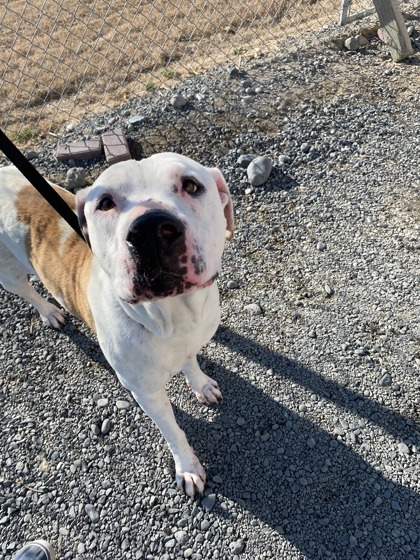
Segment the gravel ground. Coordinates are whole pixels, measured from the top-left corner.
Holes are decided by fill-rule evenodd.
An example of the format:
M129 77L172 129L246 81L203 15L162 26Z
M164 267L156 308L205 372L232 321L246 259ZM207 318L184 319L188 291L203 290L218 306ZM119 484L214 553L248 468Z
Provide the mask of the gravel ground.
M56 547L59 559L263 559L414 560L420 558L419 435L420 377L419 279L420 183L420 94L418 33L414 32L415 56L403 65L391 64L382 46L374 39L362 53L337 53L326 48L327 32L317 38L318 46L297 53L283 45L280 57L266 57L245 63L238 74L226 66L186 82L175 91L124 105L120 110L76 125L58 141L91 135L123 123L133 147L142 138L144 152L167 136L160 149L181 149L205 164L219 165L230 185L236 209L237 234L227 246L221 280L222 324L213 341L202 350L202 367L222 385L224 403L212 409L197 404L180 375L170 383L170 393L179 422L207 469L209 481L204 498L191 502L176 489L171 455L157 430L118 383L89 330L71 317L61 333L44 329L29 306L4 291L0 291L1 421L0 559L8 559L27 539L45 537ZM237 158L245 154L269 156L274 165L267 183L253 187ZM52 160L55 141L36 148L34 163L46 176L63 183L68 167ZM189 100L184 108L175 110L170 101L175 92ZM105 165L101 161L85 163L89 176L94 177ZM126 124L134 116L143 116L140 124Z

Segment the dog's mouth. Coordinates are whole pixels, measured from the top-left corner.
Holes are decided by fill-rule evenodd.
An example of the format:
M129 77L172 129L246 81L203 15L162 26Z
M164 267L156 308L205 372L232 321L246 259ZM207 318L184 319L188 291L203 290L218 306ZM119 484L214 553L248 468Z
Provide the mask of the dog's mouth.
M218 273L214 274L211 278L204 282L190 282L184 277L167 271L151 279L143 276L137 276L133 278L132 295L126 302L132 304L137 304L146 301L152 301L175 296L192 292L193 290L208 287L212 285L218 277Z

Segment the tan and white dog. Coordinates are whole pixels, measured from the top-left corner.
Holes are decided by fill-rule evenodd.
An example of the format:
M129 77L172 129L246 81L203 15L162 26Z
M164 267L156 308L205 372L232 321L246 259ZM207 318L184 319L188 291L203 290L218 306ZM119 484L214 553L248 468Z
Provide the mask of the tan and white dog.
M203 492L206 479L205 472L176 421L165 389L168 379L182 370L199 401L206 404L216 403L222 398L218 383L202 372L195 355L215 333L220 319L218 289L215 280L220 270L225 238L233 235L233 213L229 191L219 169L204 167L185 156L165 152L143 160L118 163L103 172L92 186L78 192L76 197L60 187L53 186L70 206L77 211L80 224L89 246L65 223L14 166L0 169L0 281L5 289L24 298L36 308L45 324L58 328L66 321L64 313L39 295L28 282L28 274L37 275L52 294L69 312L82 319L96 332L102 351L122 383L161 430L174 456L177 482L189 496Z

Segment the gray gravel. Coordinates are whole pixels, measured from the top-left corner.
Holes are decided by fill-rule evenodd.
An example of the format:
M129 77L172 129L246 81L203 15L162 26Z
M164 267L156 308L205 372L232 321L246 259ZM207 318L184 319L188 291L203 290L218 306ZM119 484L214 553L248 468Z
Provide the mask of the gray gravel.
M219 407L207 408L197 404L180 375L170 383L170 393L178 420L207 470L209 480L205 498L191 502L176 489L171 455L157 430L118 383L88 329L71 317L61 333L44 329L31 308L5 291L0 292L1 381L0 559L8 559L27 539L45 537L56 547L59 559L261 559L414 560L420 558L420 473L419 448L420 361L419 294L420 170L419 53L402 66L390 63L383 46L373 40L363 51L336 53L325 48L326 30L316 47L295 55L284 46L281 57L263 57L235 69L222 67L188 81L172 91L143 101L134 100L113 113L75 124L59 138L31 148L34 164L49 177L65 184L68 165L54 162L51 155L57 141L86 138L118 125L125 126L133 150L140 140L146 153L150 142L164 149L180 149L207 165L219 165L230 185L236 209L237 233L227 247L220 282L223 323L200 357L203 368L220 383L225 399ZM250 186L246 167L260 155L274 162L267 182ZM105 164L100 160L81 165L93 179ZM180 109L173 104L176 94L187 102ZM168 123L175 123L180 135L171 132Z

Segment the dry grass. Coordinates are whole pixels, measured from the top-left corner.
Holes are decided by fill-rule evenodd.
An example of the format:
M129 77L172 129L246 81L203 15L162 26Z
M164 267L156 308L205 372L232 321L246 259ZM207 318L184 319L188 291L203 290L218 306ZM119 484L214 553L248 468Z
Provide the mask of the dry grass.
M153 89L171 86L179 79L220 63L253 53L277 49L279 40L309 27L315 29L327 21L338 21L340 0L301 1L277 0L153 0L78 0L74 6L64 0L15 0L0 7L1 42L0 47L0 72L2 79L0 106L4 127L17 133L21 142L42 131L59 131L65 122L82 117L85 113L100 112Z

